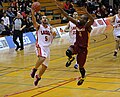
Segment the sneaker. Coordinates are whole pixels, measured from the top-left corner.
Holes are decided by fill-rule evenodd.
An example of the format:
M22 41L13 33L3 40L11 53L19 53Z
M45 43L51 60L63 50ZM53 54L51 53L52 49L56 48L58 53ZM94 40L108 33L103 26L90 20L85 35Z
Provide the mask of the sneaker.
M78 69L78 64L75 64L74 67L76 69Z
M24 48L20 48L20 50L24 50Z
M34 85L37 86L39 81L42 79L37 76L39 75L36 75L36 78L34 82Z
M81 78L78 82L77 84L78 86L83 84L83 83L85 79L83 78Z
M17 46L15 50L15 51L19 51L17 50L21 47Z
M72 57L70 60L69 58L66 64L66 67L68 67L72 64L70 63L76 58Z
M31 75L32 78L34 78L35 74L37 70L38 69L33 68L30 75Z
M112 56L117 57L117 53L118 52L114 51L114 55Z

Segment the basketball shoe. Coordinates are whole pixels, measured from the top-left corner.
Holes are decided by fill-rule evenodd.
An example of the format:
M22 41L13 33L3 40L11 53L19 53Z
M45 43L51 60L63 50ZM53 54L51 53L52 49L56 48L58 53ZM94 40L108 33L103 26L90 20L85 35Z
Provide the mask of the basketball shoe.
M78 82L77 84L78 86L83 84L83 83L85 79L86 78L81 78Z
M30 75L31 75L32 78L34 78L35 74L37 70L38 69L33 68Z
M75 64L74 67L76 69L78 69L78 64Z
M116 59L117 55L117 52L115 50L113 55Z
M75 58L73 56L72 58L68 58L68 60L66 64L66 67L69 67L70 66L72 61L74 61Z
M39 81L42 79L38 77L38 75L35 76L36 78L34 82L34 85L37 86Z

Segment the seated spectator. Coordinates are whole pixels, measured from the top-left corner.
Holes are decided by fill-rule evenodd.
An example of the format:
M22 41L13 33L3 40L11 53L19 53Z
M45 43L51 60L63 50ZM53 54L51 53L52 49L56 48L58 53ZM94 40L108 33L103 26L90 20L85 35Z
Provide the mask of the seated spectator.
M100 7L98 7L95 13L96 17L98 18L102 18L102 15Z
M10 31L7 26L4 25L4 20L1 19L0 22L0 35L10 35Z
M109 6L108 13L109 13L108 16L113 16L115 13L114 8L113 10L112 6Z
M4 20L4 25L8 27L9 29L10 23L9 18L6 13L7 12L4 12L3 17L0 19Z
M106 7L103 5L101 7L102 18L108 17L108 13L109 14Z
M69 0L68 1L66 0L65 5L64 3L64 8L63 9L69 14L73 14L75 10L73 7L73 6Z
M7 16L9 17L10 25L10 30L12 30L13 18L15 18L15 14L12 12L11 7L9 7L6 12Z

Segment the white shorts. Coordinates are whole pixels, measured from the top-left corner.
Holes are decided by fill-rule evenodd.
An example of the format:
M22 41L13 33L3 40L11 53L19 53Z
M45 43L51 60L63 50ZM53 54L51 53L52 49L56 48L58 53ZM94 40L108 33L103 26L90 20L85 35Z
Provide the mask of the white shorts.
M76 36L71 36L73 37L70 37L69 41L71 45L75 45L74 44L76 41Z
M113 33L115 40L119 40L120 38L119 39L120 35L120 29L114 29L114 33Z
M47 47L40 46L35 48L37 56L40 57L38 56L43 57L45 57L46 58L44 62L43 63L44 65L48 67L49 62L50 58L50 49L51 48Z

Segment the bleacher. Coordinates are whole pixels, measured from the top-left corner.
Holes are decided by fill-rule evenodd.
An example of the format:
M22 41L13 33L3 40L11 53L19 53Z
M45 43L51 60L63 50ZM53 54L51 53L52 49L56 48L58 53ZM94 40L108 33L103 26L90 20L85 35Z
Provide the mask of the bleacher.
M39 3L40 1L41 7L41 15L46 15L48 18L51 24L52 25L57 26L55 25L60 25L61 23L61 19L64 17L61 13L61 12L57 7L55 3L56 2L54 2L51 0L38 0ZM79 15L84 14L86 13L83 11L81 11L81 8L83 7L79 7L75 4L74 3L74 8L75 8ZM3 9L5 10L9 7L10 3L2 3L3 5ZM64 1L60 1L58 2L62 4L60 5L63 5ZM93 16L95 16L94 14Z

